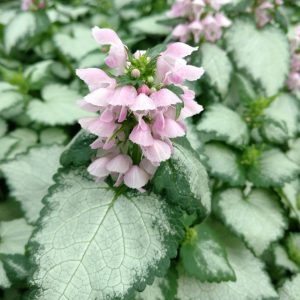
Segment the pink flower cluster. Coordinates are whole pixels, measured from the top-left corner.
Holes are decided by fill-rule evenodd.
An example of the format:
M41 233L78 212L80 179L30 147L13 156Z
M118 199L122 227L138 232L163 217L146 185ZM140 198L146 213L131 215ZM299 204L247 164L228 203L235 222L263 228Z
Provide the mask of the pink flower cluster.
M299 89L300 87L300 25L296 27L295 32L295 36L291 41L291 71L288 78L287 83L288 87L291 91L295 91Z
M177 25L172 32L172 36L182 42L187 42L192 36L196 44L202 39L211 42L215 42L222 37L222 27L230 27L231 22L220 10L223 5L228 3L232 0L177 0L168 14L172 17L183 17L187 19L186 23Z
M41 0L42 1L34 0L23 0L21 5L21 9L24 11L27 11L31 9L37 10L35 9L41 9L45 7L45 2Z
M162 50L155 50L139 51L131 54L115 32L110 29L102 29L95 27L92 31L93 36L98 43L102 45L110 46L105 63L111 70L112 74L96 68L79 69L75 72L89 87L90 93L84 97L80 104L84 110L100 113L95 117L84 118L79 121L82 127L98 137L90 146L94 149L98 149L96 158L88 168L88 172L98 180L102 180L111 175L117 186L124 182L128 187L141 190L148 182L161 162L169 159L172 152L172 143L170 139L185 135L184 119L199 113L204 109L194 100L196 94L183 84L186 80L193 81L199 79L204 72L203 68L188 65L184 58L197 49L186 44L178 42L169 45Z
M261 28L263 27L273 19L273 17L275 10L278 6L283 5L283 0L259 0L257 5L255 6L254 11L256 22L258 27Z

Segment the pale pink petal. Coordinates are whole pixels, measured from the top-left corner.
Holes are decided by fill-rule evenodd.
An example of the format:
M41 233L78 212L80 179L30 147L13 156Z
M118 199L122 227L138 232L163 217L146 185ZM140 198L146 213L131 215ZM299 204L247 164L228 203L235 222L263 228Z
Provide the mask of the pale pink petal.
M181 42L177 42L175 43L169 44L167 48L163 53L163 55L169 55L175 58L183 58L190 55L190 54L198 49L198 47L192 47L187 44Z
M128 155L120 154L119 154L108 162L106 166L107 170L111 171L109 172L114 172L124 174L128 171L132 164L132 160L131 159Z
M93 161L89 166L87 170L91 175L102 178L103 177L105 177L109 175L109 171L106 168L106 166L110 159L109 157L102 157Z
M224 27L228 27L232 24L231 20L228 19L224 14L220 13L219 13L215 15L215 19L218 25Z
M176 104L182 102L180 98L175 94L171 91L168 89L164 88L160 90L151 94L150 98L152 99L157 107L163 107Z
M93 118L95 117L90 117L92 118L84 118L80 120L79 121L79 122L83 129L85 129L88 131L101 137L110 137L113 133L116 127L116 124L113 122L105 123L107 122L102 122L99 117Z
M104 144L103 139L104 138L100 138L96 139L91 145L90 143L90 146L92 149L97 149L102 148Z
M116 88L114 92L109 101L109 104L115 106L128 106L133 104L137 96L137 92L135 88L133 86L125 85L127 86L123 86Z
M135 165L130 168L130 170L125 174L124 178L124 182L128 187L136 189L139 189L146 185L149 180L149 176L144 170L139 167Z
M167 118L166 120L165 118L165 126L162 128L157 128L156 130L159 135L163 137L172 138L180 137L185 135L185 131L184 129L179 123L172 119Z
M142 93L148 95L149 95L150 91L149 87L145 84L142 85L142 86L137 89L139 90L137 90L139 94Z
M153 165L148 159L145 158L144 157L140 163L140 167L145 170L148 174L152 176L153 175L154 175L158 167L158 166Z
M113 88L115 87L116 83L115 79L112 78L108 76L105 72L100 69L94 68L88 68L84 69L77 69L76 71L76 75L86 83L91 91L95 90L95 89L108 87Z
M180 75L183 80L194 81L200 78L204 73L204 69L201 67L197 67L190 65L186 65L181 67L175 72L178 73ZM180 83L179 81L178 83Z
M96 106L104 107L108 105L108 100L112 97L113 93L114 90L106 88L99 88L86 95L84 98L85 101Z
M118 122L121 123L127 118L127 114L128 110L126 106L122 106L120 110L119 116L118 118Z
M147 125L141 118L141 120L138 125L135 126L132 131L129 137L129 138L132 142L142 146L149 146L153 144L153 139L149 125Z
M188 25L186 24L179 24L174 28L172 32L172 36L175 38L177 38L183 43L188 41L190 35L190 31Z
M78 103L81 108L86 111L90 112L94 112L99 111L100 107L98 106L96 106L87 102L84 100L80 100Z
M148 159L152 162L159 162L167 160L171 157L171 149L168 143L164 142L160 140L154 140L153 145L148 147L142 147L143 153L147 159Z
M136 98L133 104L133 105L130 106L130 109L133 111L137 111L152 110L156 109L156 106L151 98L146 95L147 94L140 93Z
M195 101L193 100L187 99L185 100L184 101L184 106L181 111L181 113L179 119L183 120L184 119L188 117L190 117L200 113L202 110L203 112L203 107L200 105Z
M108 123L114 121L115 117L114 112L113 114L112 110L107 108L108 109L105 109L101 114L100 119L103 123L104 122Z

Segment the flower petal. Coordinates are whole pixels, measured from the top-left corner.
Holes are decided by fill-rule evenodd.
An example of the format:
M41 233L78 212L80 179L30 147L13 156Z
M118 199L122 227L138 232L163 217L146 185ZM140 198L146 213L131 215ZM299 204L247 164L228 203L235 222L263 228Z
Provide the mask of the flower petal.
M143 153L147 159L151 160L150 161L155 163L167 160L171 157L171 149L168 143L164 142L160 140L154 140L153 145L148 147L143 147Z
M135 88L133 86L125 85L127 86L123 86L116 88L112 96L110 97L109 104L115 106L128 106L133 104L137 96L137 92Z
M135 165L130 168L130 170L125 174L124 178L124 182L128 187L136 189L139 189L146 185L149 180L149 175L142 169L138 166Z
M133 105L130 106L130 109L133 111L137 111L152 110L156 109L156 105L154 103L152 99L145 94L144 93L140 93L136 98L133 104Z
M91 175L102 178L103 177L105 177L109 175L109 171L106 168L106 164L109 162L110 158L108 157L102 157L93 161L89 166L87 170Z
M160 90L151 94L150 98L152 99L157 107L163 107L176 104L182 102L180 98L174 93L168 89L164 88Z
M149 125L147 125L142 119L139 124L134 127L129 137L129 138L132 142L142 146L149 146L153 144L153 139Z
M120 154L119 154L108 162L106 166L107 170L111 171L109 172L114 172L124 174L127 172L132 164L132 160L131 159L128 155Z

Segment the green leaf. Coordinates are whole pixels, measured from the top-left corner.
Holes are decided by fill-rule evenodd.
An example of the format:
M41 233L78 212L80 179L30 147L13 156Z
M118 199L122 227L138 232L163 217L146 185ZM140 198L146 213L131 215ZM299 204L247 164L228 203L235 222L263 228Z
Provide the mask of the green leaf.
M98 67L104 65L106 56L105 54L98 51L94 51L89 53L79 60L79 68L87 68Z
M225 51L213 44L206 43L201 46L200 51L202 58L202 65L212 84L223 97L226 95L230 81L232 70L232 65Z
M30 149L28 153L17 156L16 159L7 162L1 165L1 170L2 170L10 188L11 193L21 204L23 210L24 210L26 219L31 223L35 223L43 206L41 200L46 194L48 189L53 183L52 177L56 172L59 167L59 160L62 150L61 146L54 145Z
M60 161L63 166L67 167L72 165L77 167L80 166L85 165L91 162L91 158L96 154L96 150L90 148L90 144L95 141L96 137L95 135L91 134L86 131L82 129L75 136L69 144L66 150L62 153Z
M13 137L7 136L3 136L5 137L0 138L0 161L6 159L8 154L14 146L18 143L18 139L17 139Z
M177 274L175 270L171 267L168 271L167 275L165 277L161 278L155 278L155 279L152 285L147 287L146 288L142 293L136 293L135 300L174 300L177 290Z
M267 96L271 96L277 93L282 86L284 85L289 69L290 62L289 45L286 35L279 29L273 26L267 26L262 29L257 29L254 23L247 19L237 19L234 23L228 30L225 35L228 50L232 52L232 56L236 63L239 69L244 69L256 80L260 82L264 88Z
M82 97L78 92L65 85L57 84L48 84L42 91L42 97L45 101L34 100L29 103L28 110L28 114L32 120L41 123L48 125L61 125L74 124L80 118L89 115L80 108L76 100L80 100Z
M300 223L300 207L298 203L298 202L300 198L300 180L296 178L296 180L286 183L282 189L282 199L285 204L290 208L291 216L292 217L297 218Z
M227 232L226 232L221 235L222 239L226 245L226 249L229 261L235 272L237 280L234 282L231 281L218 283L203 283L193 277L189 277L183 270L180 270L179 274L177 298L175 299L186 300L197 300L202 299L219 300L266 299L277 299L277 294L270 282L270 280L264 272L264 267L260 260L255 257L242 243Z
M165 43L163 44L159 44L147 50L146 55L152 59L156 59L162 52L166 50L167 46ZM173 90L169 88L171 87L176 90L177 87L177 90L180 94L184 92L178 87L172 84L166 87L170 89L171 90Z
M11 159L15 157L18 154L26 152L28 148L36 144L38 140L38 137L36 132L30 129L26 128L18 128L10 133L9 136L13 138L17 139L17 142L9 152L7 156L7 158Z
M24 219L17 219L12 221L4 222L5 221L0 222L0 238L1 236L0 245L0 254L24 254L25 250L25 247L32 232L33 227L27 224Z
M5 110L11 108L20 103L22 103L23 99L23 96L17 91L15 86L9 84L4 82L0 82L0 114L4 114Z
M11 284L8 278L2 262L1 261L0 259L0 288L5 288L5 289L10 287L11 285Z
M58 144L63 144L68 140L68 136L66 132L61 128L47 128L43 130L42 130L40 134L40 142L45 145Z
M205 137L210 140L216 140L223 141L230 145L238 147L242 147L248 143L249 139L249 134L248 129L246 124L237 113L221 104L213 104L207 108L199 122L197 128L201 133Z
M297 163L300 168L300 138L297 139L292 141L291 140L290 146L290 150L286 153L289 159L290 159L296 163Z
M134 193L125 194L115 193L106 183L96 183L86 175L84 170L78 169L60 172L56 179L57 184L51 188L49 193L45 200L46 206L43 210L38 229L31 240L33 257L37 267L33 277L32 283L37 286L37 294L31 299L60 299L64 298L75 299L132 299L132 295L135 290L143 290L147 284L151 284L155 276L161 274L167 270L170 258L175 256L178 242L182 235L181 227L174 207L169 206L158 195Z
M165 192L169 202L175 205L179 205L183 209L191 213L197 212L201 217L205 217L210 211L211 206L210 197L210 192L208 184L208 176L204 167L200 161L197 153L192 148L185 138L173 140L174 151L171 158L161 164L154 177L153 181L155 189L160 193Z
M78 61L83 57L94 50L99 49L99 47L92 37L90 29L84 26L76 24L78 25L73 25L68 28L69 32L65 33L61 32L56 33L54 37L54 41L57 47L62 53L68 57Z
M240 159L240 155L231 148L223 144L219 143L209 143L204 146L204 153L207 157L203 159L203 163L207 164L211 174L216 177L235 186L238 185L244 185L245 181L245 171L239 163Z
M169 34L171 30L170 27L163 25L158 23L158 21L163 20L166 18L164 14L160 15L153 15L141 18L137 19L139 20L133 21L130 25L130 30L134 33L142 33L152 35L165 35Z
M300 274L299 274L290 279L291 280L286 280L283 285L279 290L279 294L280 300L299 300L300 296Z
M299 272L299 269L297 265L290 259L284 247L280 245L276 245L273 250L274 252L275 263L277 266L289 271L293 273Z
M292 161L283 153L279 149L273 149L262 152L260 156L254 165L249 168L248 175L249 180L253 182L257 187L279 187L292 180L296 178L300 171L298 166Z
M263 131L264 135L270 142L277 143L285 143L289 139L296 137L298 130L298 120L300 115L299 104L296 99L288 94L282 94L272 102L270 106L266 109L264 114L267 118L266 122L263 126ZM280 124L281 126L276 125L276 123ZM270 123L270 120L275 121Z
M4 136L7 131L7 124L4 120L0 118L0 138Z
M290 233L288 237L287 244L288 252L290 257L300 266L300 233Z
M266 190L258 189L254 189L246 197L241 190L231 188L233 189L227 189L218 194L214 202L214 211L223 221L228 226L238 235L242 237L250 248L254 250L255 254L259 256L269 247L271 243L277 240L283 236L286 225L282 210L274 194Z
M235 281L236 279L235 274L227 258L226 250L214 231L207 222L203 223L192 228L188 229L186 239L181 247L180 254L181 259L186 272L188 275L193 276L201 281L213 282L230 281L228 280Z
M27 12L23 12L16 15L9 23L5 28L4 33L4 43L6 51L9 52L15 47L24 41L29 42L31 38L35 37L48 29L49 25L49 20L45 12L41 11L32 12L28 10Z

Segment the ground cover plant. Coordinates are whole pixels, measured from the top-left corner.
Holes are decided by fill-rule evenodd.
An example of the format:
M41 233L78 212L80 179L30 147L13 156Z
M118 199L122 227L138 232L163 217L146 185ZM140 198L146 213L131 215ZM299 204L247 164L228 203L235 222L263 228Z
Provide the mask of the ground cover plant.
M300 13L300 3L290 0L178 0L174 1L38 0L10 1L0 2L0 300L36 299L53 300L59 299L192 300L258 300L267 299L300 300Z

